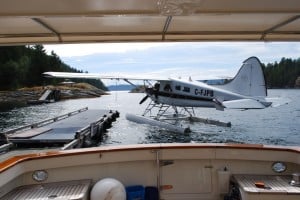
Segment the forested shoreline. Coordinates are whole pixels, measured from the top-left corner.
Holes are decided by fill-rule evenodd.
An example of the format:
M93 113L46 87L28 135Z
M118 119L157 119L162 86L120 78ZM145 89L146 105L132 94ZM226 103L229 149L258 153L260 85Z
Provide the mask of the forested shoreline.
M42 76L42 73L48 71L76 72L84 73L82 71L65 64L53 50L49 56L46 51L42 45L35 45L33 46L14 46L0 47L0 90L14 90L25 87L41 86L46 85L52 84L56 84L63 80L55 79L49 79ZM97 80L74 80L77 82L86 82L90 84L95 86L100 89L107 90L101 81Z
M35 45L33 46L16 46L0 47L0 90L15 90L24 87L43 86L41 85L55 84L63 80L53 79L47 79L42 76L42 73L46 71L80 72L84 72L65 64L53 50L49 56L42 45ZM286 58L282 58L279 62L263 64L263 68L265 75L268 88L291 88L300 87L300 78L297 80L300 75L300 58L296 59ZM87 82L103 90L107 90L107 89L100 80L76 80L82 82Z
M266 81L268 88L299 88L300 86L300 58L296 59L286 58L283 57L279 62L264 64L263 63L263 68L265 75Z

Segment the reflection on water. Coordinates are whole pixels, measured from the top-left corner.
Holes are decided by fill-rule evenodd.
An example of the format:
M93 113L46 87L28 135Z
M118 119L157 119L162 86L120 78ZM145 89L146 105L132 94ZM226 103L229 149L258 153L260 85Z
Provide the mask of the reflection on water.
M212 125L206 125L199 123L191 123L185 124L191 128L192 132L188 134L182 134L170 132L146 125L137 124L126 120L125 113L141 114L145 108L147 104L139 105L139 101L143 98L144 94L133 94L125 92L115 92L110 95L103 96L99 98L70 100L55 103L18 108L5 112L0 112L0 132L16 127L32 123L63 114L85 107L89 107L89 109L109 109L118 110L121 114L121 116L105 136L102 145L130 144L151 143L171 143L175 142L192 143L198 143L202 142L207 143L250 143L263 144L286 145L300 146L300 90L269 90L269 96L276 96L287 97L292 100L289 104L274 108L270 108L259 110L249 110L245 111L235 110L225 110L224 112L209 108L197 108L195 111L198 116L232 123L232 127L220 127Z

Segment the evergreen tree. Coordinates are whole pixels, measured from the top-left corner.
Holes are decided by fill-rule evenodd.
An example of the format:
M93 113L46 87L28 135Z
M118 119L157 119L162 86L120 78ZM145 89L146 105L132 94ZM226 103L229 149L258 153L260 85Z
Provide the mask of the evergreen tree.
M39 86L45 84L54 84L59 82L62 80L54 79L47 79L43 77L42 73L48 71L82 72L82 70L78 70L69 66L63 62L61 60L57 54L52 51L50 55L47 55L46 51L42 45L36 45L32 46L16 46L0 47L0 90L9 90L16 89L21 87L30 86ZM103 83L98 80L91 80L81 79L80 82L87 82L97 87L102 89L107 90Z
M300 75L300 58L299 58L295 60L288 58L284 58L284 57L280 60L279 64L278 62L272 63L268 63L264 68L265 75L266 77L266 81L269 88L293 88L295 85L296 80Z

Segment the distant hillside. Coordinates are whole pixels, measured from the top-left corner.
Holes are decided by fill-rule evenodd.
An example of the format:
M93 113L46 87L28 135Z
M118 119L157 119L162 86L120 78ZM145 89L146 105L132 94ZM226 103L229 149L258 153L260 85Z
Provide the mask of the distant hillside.
M76 72L82 72L84 71L73 68L66 64L52 51L51 55L47 55L46 51L42 45L36 45L32 46L0 46L0 90L15 90L19 88L26 87L39 86L52 84L56 84L62 81L62 79L47 79L43 77L42 73L48 71ZM101 89L106 90L106 89L102 82L98 80L73 80L76 82L85 82L95 86Z
M111 91L129 91L135 88L134 86L125 84L120 84L122 85L113 85L107 86L108 90Z

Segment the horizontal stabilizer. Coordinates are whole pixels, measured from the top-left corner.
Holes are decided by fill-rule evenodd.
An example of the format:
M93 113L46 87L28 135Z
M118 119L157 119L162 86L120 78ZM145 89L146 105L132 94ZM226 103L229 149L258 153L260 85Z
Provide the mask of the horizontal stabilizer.
M290 103L292 100L286 97L266 97L268 98L264 98L268 101L273 103L272 104L271 106L273 107L277 107Z
M264 104L261 102L257 100L253 99L241 99L237 100L233 100L227 101L222 102L222 103L225 108L234 109L262 109L267 107L272 103L268 102L264 102Z

